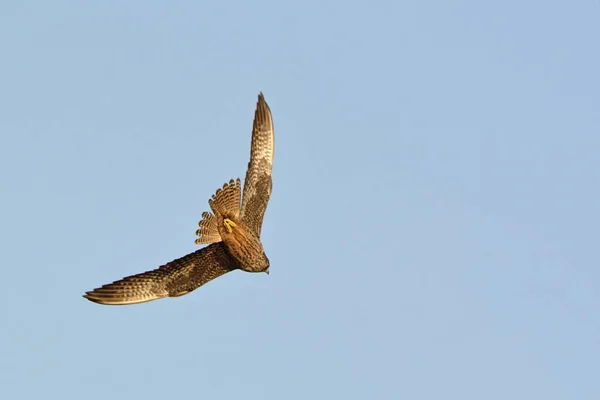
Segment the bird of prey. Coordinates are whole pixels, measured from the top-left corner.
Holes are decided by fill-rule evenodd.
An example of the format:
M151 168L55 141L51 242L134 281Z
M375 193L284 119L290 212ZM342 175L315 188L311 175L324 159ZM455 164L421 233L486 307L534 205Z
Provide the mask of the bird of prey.
M272 190L272 179L271 175L274 151L274 129L270 110L261 91L258 97L253 126L250 159L242 192L240 179L231 180L216 192L208 202L212 212L204 212L197 231L195 244L210 244L199 250L161 266L154 270L130 276L87 292L84 297L93 302L108 305L124 305L141 303L163 298L182 296L196 289L211 280L231 271L238 269L249 272L269 272L269 261L264 251L260 238L263 219Z

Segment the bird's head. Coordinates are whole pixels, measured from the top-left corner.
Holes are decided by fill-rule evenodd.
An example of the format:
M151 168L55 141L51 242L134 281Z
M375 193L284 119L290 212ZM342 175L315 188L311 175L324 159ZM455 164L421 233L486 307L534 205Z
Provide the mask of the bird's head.
M244 270L250 272L257 272L255 273L263 272L269 275L270 262L264 251L260 251L260 254L256 253L252 258L246 258L244 263L246 267Z

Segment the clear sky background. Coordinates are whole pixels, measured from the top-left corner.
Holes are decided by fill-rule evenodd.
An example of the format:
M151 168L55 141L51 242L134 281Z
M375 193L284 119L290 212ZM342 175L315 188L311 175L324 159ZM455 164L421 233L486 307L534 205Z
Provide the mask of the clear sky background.
M334 2L50 1L0 3L0 239L2 256L0 302L0 398L5 399L479 399L600 399L600 3L596 1L413 1ZM272 111L276 129L273 193L263 228L263 242L271 263L271 275L232 272L183 297L124 307L99 306L80 297L85 291L128 275L145 271L196 250L194 231L211 194L228 179L245 176L253 115L258 91L263 91Z

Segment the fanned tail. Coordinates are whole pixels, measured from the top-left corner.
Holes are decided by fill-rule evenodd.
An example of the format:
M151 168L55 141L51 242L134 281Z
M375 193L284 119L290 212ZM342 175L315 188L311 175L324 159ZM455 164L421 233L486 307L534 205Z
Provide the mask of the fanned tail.
M221 237L218 230L216 217L212 214L208 212L203 212L202 217L203 218L199 223L199 229L195 232L198 237L195 241L196 244L207 244L214 243L222 241Z
M220 215L223 217L232 217L237 219L240 213L241 191L241 182L239 178L234 181L233 179L223 185L222 189L218 189L209 201L210 206L215 215Z

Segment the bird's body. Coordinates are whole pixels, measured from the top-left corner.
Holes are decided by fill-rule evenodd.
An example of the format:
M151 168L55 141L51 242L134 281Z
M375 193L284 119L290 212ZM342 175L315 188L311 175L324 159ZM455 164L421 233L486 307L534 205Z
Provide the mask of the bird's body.
M245 222L240 216L240 181L239 178L235 182L232 180L221 189L219 189L209 202L209 204L215 216L214 223L215 225L212 230L216 229L229 254L236 260L242 270L249 272L268 272L269 261L265 254L259 238Z
M130 276L88 292L83 296L93 302L109 305L120 305L141 303L166 297L178 297L193 291L207 282L228 272L238 269L248 272L269 272L270 263L264 251L260 238L262 223L272 187L271 175L274 146L274 130L270 110L261 92L258 99L253 128L251 147L251 155L244 185L242 198L240 179L230 181L217 191L208 202L213 213L203 212L197 233L196 244L209 244L208 246L164 265L154 270Z

